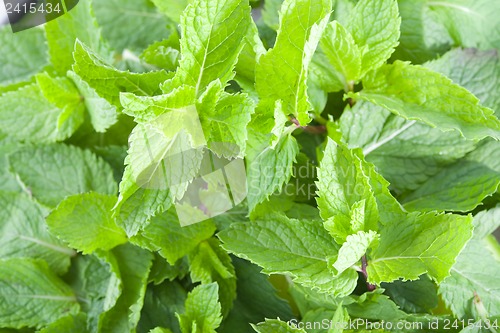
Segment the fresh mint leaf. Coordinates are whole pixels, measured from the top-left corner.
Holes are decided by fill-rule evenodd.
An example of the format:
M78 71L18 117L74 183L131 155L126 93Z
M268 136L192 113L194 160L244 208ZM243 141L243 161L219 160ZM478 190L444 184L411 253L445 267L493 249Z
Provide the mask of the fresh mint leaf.
M318 206L326 228L339 244L343 243L349 235L362 231L377 230L379 218L377 204L365 163L359 151L353 151L339 145L332 140L328 141L318 174Z
M448 166L459 160L476 147L476 142L464 139L458 132L444 132L413 120L406 120L391 113L383 108L367 102L361 101L351 108L347 107L340 119L340 129L345 140L350 148L362 148L367 161L373 163L377 169L391 184L391 189L399 193L415 190L432 177Z
M339 23L336 21L332 21L327 27L321 39L321 50L324 52L330 63L340 75L345 91L348 91L353 84L360 79L361 75L362 57L360 49L354 40L353 36Z
M118 121L117 106L112 105L106 100L100 97L94 89L89 86L87 82L86 82L73 71L69 71L67 74L79 90L87 111L89 114L92 125L97 132L104 132Z
M500 185L500 166L498 158L500 151L500 145L497 141L489 140L485 140L478 148L429 179L413 192L403 199L404 207L410 210L427 210L458 211L465 212L473 210L476 207L487 197L495 193Z
M103 250L109 250L118 245L125 243L127 239L124 231L116 225L115 221L112 217L112 209L116 201L116 197L100 194L93 192L66 197L47 218L47 223L51 232L72 247L85 254L91 253L98 249Z
M132 238L131 241L143 247L153 251L159 251L160 255L167 259L167 260L173 266L178 260L192 252L201 242L210 238L214 233L216 229L214 223L210 220L184 227L180 225L179 221L174 211L171 209L166 212L152 218L150 222L140 234L136 238Z
M173 89L185 84L194 87L196 97L200 96L203 91L213 80L218 79L224 84L234 77L233 69L243 46L242 42L250 26L249 6L247 1L230 0L222 1L195 0L186 8L181 17L181 52L182 56L174 78L162 86L163 91L168 93ZM227 29L230 25L232 29Z
M104 194L114 195L117 190L112 171L109 165L89 151L63 144L28 147L21 149L9 157L9 162L14 173L18 175L23 184L28 187L35 198L44 204L53 207L59 204L66 196L93 191Z
M353 296L355 303L347 302L346 308L351 317L355 317L376 320L395 321L405 318L406 314L402 311L399 308L388 296L382 294L382 290L376 290L376 291L365 293L360 296Z
M80 303L81 309L86 315L86 326L90 331L99 326L102 319L106 312L112 308L116 303L122 292L123 284L121 280L121 275L116 258L111 252L100 252L92 255L77 256L72 263L70 271L66 274L64 278L74 291Z
M445 27L456 45L468 47L474 47L484 49L499 48L500 44L500 25L495 18L495 14L500 8L499 3L491 3L487 1L457 0L458 1L445 0L443 1L428 1L427 4L431 10L435 11L440 16L440 20Z
M481 315L478 311L475 302L480 301L484 307L488 317L500 316L500 306L498 302L500 295L500 289L496 281L496 277L500 270L500 262L497 253L488 246L485 238L489 233L497 228L499 223L497 218L500 212L500 208L497 207L479 214L474 217L474 237L467 245L457 258L456 262L451 269L451 275L447 278L439 286L439 292L445 302L456 316L461 317L482 319Z
M448 214L438 214L432 212L424 214L411 213L402 221L395 221L380 230L380 244L371 254L367 269L368 279L371 283L391 282L399 279L408 280L416 280L422 274L426 273L436 281L441 282L450 274L450 270L458 255L472 235L472 217Z
M89 86L95 90L98 95L117 107L122 108L119 99L120 92L129 92L141 95L153 95L161 92L159 84L163 82L169 78L169 74L163 71L149 72L140 74L120 71L109 65L87 46L77 40L73 55L75 62L72 69L82 79L87 82Z
M359 261L360 261L370 247L375 247L377 241L378 243L378 234L373 231L366 232L360 231L355 234L350 235L346 237L346 241L344 242L339 250L337 260L333 263L333 267L338 275L350 268Z
M300 0L295 1L286 0L281 8L279 33L274 47L265 54L260 57L256 70L255 86L260 98L261 108L272 108L277 100L281 100L285 116L290 114L296 117L301 125L306 125L310 120L308 113L313 109L307 95L307 86L308 68L325 27L328 22L331 1L321 0L322 1Z
M404 62L397 61L390 65L385 65L362 81L365 89L361 92L350 95L355 98L369 101L383 107L396 114L410 120L417 120L439 128L444 131L451 130L457 130L466 138L476 140L488 137L499 138L500 122L491 109L481 106L478 99L463 87L458 86L442 75L419 66L414 66Z
M34 75L40 71L48 64L47 53L47 48L43 31L39 29L29 29L13 35L11 29L7 26L3 26L0 30L0 54L3 55L0 64L0 87L5 87L9 85L29 80Z
M88 332L86 325L86 316L82 313L78 313L80 314L63 317L40 330L39 333L57 333L78 332L84 333Z
M427 5L430 1L426 0L398 0L398 5L401 18L401 33L400 42L393 55L393 58L410 61L415 64L420 64L424 62L435 58L442 53L449 49L450 44L452 44L452 40L447 31L440 21L441 15L435 12Z
M66 14L55 20L50 21L45 25L45 29L51 64L59 74L65 75L67 71L71 69L74 61L72 55L74 48L77 39L84 43L96 52L109 60L110 53L101 37L101 30L98 26L94 16L90 0L84 0L77 6Z
M226 317L233 306L233 302L236 297L236 279L235 270L230 257L228 253L221 248L220 241L214 238L210 238L200 243L196 249L189 255L190 269L190 274L192 282L200 282L206 284L213 282L217 283L219 287L219 301L221 305L223 317Z
M276 289L265 275L261 273L259 267L241 259L236 258L233 262L236 270L237 284L237 298L234 302L234 306L228 316L223 322L219 331L222 333L229 333L233 332L237 329L242 333L252 333L253 331L249 323L257 323L263 321L266 317L288 319L293 317L291 308L288 302L278 296Z
M363 74L367 73L378 68L386 62L394 51L394 48L398 45L398 41L400 36L400 28L401 20L399 16L398 5L396 0L383 0L379 1L361 0L356 5L350 13L349 21L346 27L353 37L355 42L359 46L362 57L362 65L361 69Z
M497 116L500 116L500 98L497 93L500 80L500 64L497 50L484 51L480 51L476 49L465 49L457 48L447 53L437 60L432 61L425 64L426 67L441 73L472 92L475 96L479 98L482 104L494 110Z
M184 306L187 296L187 292L179 282L175 281L173 282L165 282L156 286L149 285L145 295L144 306L142 310L141 317L138 328L138 331L145 332L157 326L165 327L169 327L173 332L178 333L181 331L175 313L183 313L185 310Z
M182 314L178 314L181 331L183 333L215 333L222 320L221 313L221 306L218 300L218 293L219 289L217 283L211 283L209 284L199 285L189 293L185 305L185 312Z
M437 288L433 281L425 275L422 275L418 280L412 281L397 281L387 284L382 284L382 288L384 288L387 295L403 310L409 313L426 313L438 306Z
M258 324L259 325L252 325L255 331L259 333L305 333L305 330L291 327L289 324L279 320L266 319L266 321Z
M28 257L45 260L53 271L58 274L62 274L66 272L70 265L70 258L77 253L67 247L53 235L47 231L47 226L44 220L45 213L41 207L24 194L0 192L0 230L2 230L0 238L0 258L19 258Z
M335 277L329 268L329 259L336 255L339 248L319 222L301 221L279 216L270 216L264 221L245 223L236 223L231 225L229 229L221 231L218 235L223 243L223 247L233 254L257 264L264 268L263 272L269 274L281 273L290 275L296 282L312 288L317 288L324 292L342 295L348 295L355 288L357 273L353 270L349 270Z
M279 11L284 1L282 0L269 0L264 2L264 6L262 12L262 16L264 23L274 30L278 30L280 22L279 21Z
M65 104L64 110L49 102L45 97L41 86L37 84L33 83L16 90L8 92L0 96L0 130L20 141L24 141L40 143L47 143L61 141L67 138L73 134L83 121L83 111L81 107L78 94L66 93L59 91L54 91L61 96L70 97L72 104ZM57 81L47 83L45 87L47 93L58 86Z
M176 23L180 23L181 15L187 6L193 0L151 0L155 5L160 12L166 16L171 20Z
M94 9L98 24L102 27L102 34L109 42L111 46L119 52L128 49L133 51L145 49L150 43L160 40L169 34L167 27L168 21L148 0L112 0L106 1L92 0L93 9ZM91 0L84 0L87 2Z
M79 307L76 298L68 285L55 275L44 261L26 258L0 259L0 300L0 326L7 328L42 327L68 314L77 314Z
M176 30L174 30L168 39L163 40L152 44L141 54L141 58L149 64L153 65L159 68L164 69L168 71L175 71L179 63L180 55L180 51L179 36Z
M15 176L10 170L8 160L8 155L13 153L23 146L23 144L13 138L6 135L0 132L0 190L8 192L17 192L21 191L21 186Z
M256 205L267 199L271 194L280 189L283 184L290 179L293 170L292 168L299 150L297 142L293 136L286 134L281 138L275 147L267 147L251 160L247 173L248 181L248 194L247 198L250 211L254 209Z

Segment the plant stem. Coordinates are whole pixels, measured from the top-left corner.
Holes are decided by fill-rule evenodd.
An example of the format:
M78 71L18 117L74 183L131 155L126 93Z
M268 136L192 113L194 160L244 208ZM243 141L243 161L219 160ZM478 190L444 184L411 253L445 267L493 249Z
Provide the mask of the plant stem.
M305 126L301 126L299 122L296 118L291 118L290 121L299 128L300 128L306 132L313 134L321 134L326 132L327 130L326 126L325 125L315 126L309 126L311 125Z
M366 268L367 268L367 259L365 254L361 259L362 263L362 266L361 271L364 276L366 280L367 288L370 291L372 291L376 289L376 286L369 283L368 280L368 276Z

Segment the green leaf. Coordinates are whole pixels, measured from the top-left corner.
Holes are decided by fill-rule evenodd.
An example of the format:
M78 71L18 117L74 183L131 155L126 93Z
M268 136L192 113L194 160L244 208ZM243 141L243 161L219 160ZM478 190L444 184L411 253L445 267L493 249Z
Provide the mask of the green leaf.
M291 276L295 282L330 293L341 295L348 295L356 287L357 273L353 270L349 270L336 277L330 272L328 260L338 252L338 247L323 227L320 222L300 221L278 216L270 216L264 221L245 223L234 223L227 229L220 232L218 236L223 242L223 247L231 253L255 263L264 268L263 272L267 274L286 274Z
M491 210L476 215L474 219L474 237L467 245L457 258L456 262L451 269L451 275L447 278L439 286L439 292L447 305L458 318L481 318L474 303L475 296L479 298L484 306L489 317L500 316L500 305L497 300L500 299L500 288L498 285L496 277L500 274L500 259L489 248L485 237L498 227L498 221L497 217L500 212L498 207Z
M139 248L129 244L125 244L114 249L112 251L118 263L123 286L123 290L121 295L118 299L115 306L102 316L102 330L106 332L118 333L135 332L140 318L140 313L143 306L149 272L151 267L153 258L152 254Z
M259 36L259 31L254 21L252 20L245 39L243 48L238 58L238 61L235 67L236 74L234 79L243 90L255 99L257 98L255 88L255 70L260 56L266 52L262 41Z
M75 89L75 94L56 90L57 96L63 96L72 98L74 105L66 105L64 110L49 102L45 97L42 88L37 84L30 84L17 90L8 92L0 96L0 130L9 135L19 140L31 142L43 143L61 141L73 134L83 121L83 113L82 104L77 104L80 102L79 97ZM46 93L59 89L57 80L52 86L46 86Z
M91 192L89 193L81 194L68 197L61 202L51 213L47 218L47 223L51 232L72 247L85 254L91 253L98 249L107 251L118 245L126 242L127 238L124 231L117 226L112 216L112 209L116 201L116 197Z
M10 170L8 159L8 155L13 153L23 146L23 144L13 138L6 135L0 132L0 191L17 192L21 191L21 187L15 176Z
M428 0L398 0L399 11L402 19L400 43L393 55L393 59L397 59L410 61L415 64L420 64L424 62L435 58L440 54L447 50L452 41L446 29L441 23L442 15L433 11L427 6Z
M181 59L175 76L171 82L167 82L162 88L165 93L184 84L195 88L195 94L198 98L211 81L218 79L224 84L234 77L233 69L243 46L242 42L250 26L250 9L247 1L231 0L222 1L196 0L186 8L181 17Z
M360 0L350 13L347 29L352 35L361 52L362 60L361 71L362 69L362 76L370 71L378 68L383 65L393 52L398 43L400 35L400 28L401 20L399 16L398 5L396 0L382 0L378 1L364 0Z
M347 88L345 86L341 76L332 64L328 58L322 51L321 49L318 49L314 55L311 63L309 69L309 77L308 79L309 91L311 91L311 88L317 87L326 92L337 92ZM316 110L317 114L320 111Z
M206 221L187 226L181 226L177 217L174 211L171 209L166 212L152 218L150 222L139 235L131 240L141 246L153 251L159 251L160 255L167 259L172 266L181 258L193 251L201 242L211 237L214 233L216 228L214 224L211 220Z
M403 201L404 207L410 210L427 210L458 211L465 212L473 210L476 207L487 197L496 192L500 184L500 165L498 157L500 153L500 144L498 141L488 140L482 143L479 148L469 154L430 178L415 191L405 197Z
M57 78L52 77L46 73L42 73L37 75L36 76L36 80L45 98L52 104L62 110L57 121L57 129L60 133L61 139L71 136L81 125L84 121L84 111L85 107L79 92L71 81L65 77Z
M200 282L206 284L213 282L217 282L219 289L219 300L222 310L222 314L225 318L233 306L233 302L236 297L236 277L235 270L228 253L222 249L219 241L213 237L200 243L196 249L189 255L190 267L190 274L192 282Z
M306 331L302 329L294 328L289 324L279 320L266 319L266 321L257 325L252 325L255 331L259 333L306 333Z
M94 89L89 86L87 82L86 82L73 71L69 71L67 75L78 88L83 99L86 109L89 114L92 125L97 132L104 132L118 121L117 108L106 100L100 97Z
M301 125L306 125L310 120L308 113L312 107L307 95L307 87L308 69L317 46L328 21L331 8L331 1L327 0L316 1L306 0L295 1L287 0L283 3L280 13L280 27L275 47L260 57L256 70L255 86L261 100L260 107L267 113L272 110L277 100L281 100L285 115L294 115Z
M221 306L218 300L218 285L214 283L207 284L198 286L189 293L185 305L185 313L178 315L179 320L182 333L215 333L222 320L221 313Z
M9 161L12 169L20 178L24 185L28 187L35 198L44 204L53 207L67 196L92 191L105 194L116 194L116 184L113 179L113 174L111 168L102 159L98 158L89 151L83 150L76 147L62 144L23 148L10 156Z
M1 259L0 262L0 315L0 326L13 328L30 327L40 327L50 323L69 313L75 314L80 310L75 297L70 288L52 272L44 261L24 258Z
M98 23L102 28L102 33L104 37L114 49L121 52L125 49L138 50L144 49L150 44L163 38L169 34L167 27L168 20L160 13L156 9L148 0L120 0L98 1L93 0L92 3Z
M353 151L329 139L318 172L318 196L317 200L321 215L325 223L325 227L339 244L343 243L348 235L361 231L377 230L379 218L376 200L370 182L368 168L359 151Z
M189 272L189 266L186 256L177 261L175 265L170 265L167 260L156 252L152 254L156 255L155 256L153 263L148 281L153 283L154 285L158 285L167 280L172 281L178 278L183 279ZM138 242L138 245L143 245L142 242Z
M349 95L355 98L369 101L407 119L421 121L444 131L453 130L459 131L465 138L478 140L489 136L500 139L500 121L494 114L492 110L480 105L478 99L464 88L452 83L451 80L442 75L420 66L414 66L403 62L397 61L390 65L386 65L368 76L363 82L365 89L359 93Z
M486 0L475 1L473 0L444 0L442 1L428 1L427 4L431 10L435 11L440 17L441 21L446 27L455 44L467 47L477 47L485 50L500 47L500 25L495 15L500 9L499 3L492 3Z
M157 328L150 330L149 333L172 333L172 331L169 331L171 330L165 328L157 327Z
M479 318L479 315L474 305L474 294L478 296L486 309L488 316L498 316L500 313L500 307L498 303L500 292L496 277L500 272L500 263L485 245L485 242L481 240L471 240L457 259L456 263L451 270L451 274L439 287L439 292L446 303L457 317L462 318Z
M208 141L208 147L217 154L230 158L236 156L243 156L246 150L247 134L247 127L254 109L254 102L245 94L232 94L222 93L214 109L209 110L200 116L204 130L208 133L206 140Z
M321 39L321 49L327 57L330 63L340 75L345 90L348 91L350 86L360 79L361 75L361 67L362 63L361 52L358 46L355 42L352 35L338 22L334 21L328 25Z
M485 51L481 51L474 49L463 49L457 48L447 53L438 59L425 64L426 67L445 75L456 83L464 87L475 95L480 100L482 104L494 110L497 116L500 117L500 97L498 93L500 81L500 64L498 52L495 50Z
M375 291L362 294L361 296L352 296L357 302L350 303L349 301L346 307L351 317L363 318L373 320L396 321L404 318L408 315L399 309L399 307L387 296L382 294L382 290L375 290Z
M121 276L116 258L111 252L98 252L93 255L77 256L73 261L69 272L65 277L65 281L71 286L80 302L81 308L87 315L86 323L88 328L92 330L99 327L101 320L105 315L116 303L122 292L123 285L121 280Z
M28 257L45 260L53 271L58 274L62 274L66 272L70 265L70 257L75 255L74 251L68 248L60 241L48 232L44 219L45 214L38 204L30 200L27 196L20 194L4 192L0 192L0 228L1 232L0 241L0 258L17 258Z
M184 306L187 296L187 292L181 284L177 281L166 282L156 286L148 286L144 302L144 306L141 313L141 319L138 327L138 331L145 332L157 326L165 327L169 327L176 333L180 332L179 324L175 314L184 312Z
M403 310L410 313L426 313L438 306L437 286L425 275L422 275L418 280L412 281L395 281L389 284L384 283L380 286L385 289L385 293Z
M180 23L181 15L189 3L194 2L191 0L151 0L155 5L160 12L165 15L171 20L176 23Z
M264 2L264 6L262 12L262 16L264 23L274 30L278 30L280 22L279 21L279 11L284 1L285 0L268 0Z
M109 60L110 54L101 38L101 32L94 17L90 0L82 1L82 2L67 13L56 20L52 20L45 25L45 29L51 62L58 74L65 75L67 71L71 69L74 60L72 56L76 40L79 40L87 45L96 52Z
M27 80L42 69L48 62L47 55L47 46L45 42L44 32L40 29L30 29L14 34L9 26L3 26L0 30L0 54L2 54L2 66L0 66L0 87L21 82Z
M346 241L344 242L339 250L337 260L333 263L333 267L337 274L340 274L358 262L361 258L367 252L368 248L372 247L374 243L378 242L378 234L373 231L366 232L360 231L355 234L347 236Z
M129 236L133 236L146 225L151 217L168 209L172 202L172 198L182 198L191 180L196 177L203 158L203 151L194 145L200 146L200 142L193 142L193 136L189 134L190 129L198 129L202 126L187 122L191 119L197 120L196 110L191 109L179 110L177 114L169 113L157 121L157 126L149 124L140 124L135 127L130 137L130 147L125 161L126 167L120 187L120 195L116 209L120 214L118 218L118 224L124 228ZM128 202L132 199L134 204L136 196L141 195L152 196L153 205L149 207L143 207L133 211L133 215L122 209L123 205L127 206ZM185 124L191 124L186 129L176 132L176 127L170 126L172 122L181 127ZM194 138L204 140L202 130Z
M367 102L361 101L352 108L347 107L340 119L340 129L345 140L350 148L362 148L367 161L376 165L377 169L391 184L391 189L399 193L415 190L433 176L475 148L475 142L467 140L457 132L444 132L413 120L411 121L395 115L383 108Z
M37 333L60 333L77 332L84 333L88 332L86 325L86 317L84 313L78 313L80 314L63 317L53 322L49 325L45 327Z
M82 43L77 41L73 55L75 62L73 66L73 71L83 80L87 82L89 86L95 90L98 95L106 100L116 107L121 108L119 97L121 92L130 92L139 95L154 95L161 92L159 85L170 77L166 72L162 71L149 72L140 74L120 71L110 66L95 53Z
M168 71L175 71L179 64L180 55L180 51L179 36L177 30L173 30L169 38L152 44L141 54L141 58L149 64L156 66L156 67L164 69Z
M285 134L279 140L276 147L266 147L250 160L247 171L248 183L248 193L247 198L250 212L255 209L256 205L264 201L272 194L281 188L282 185L289 180L292 175L293 169L293 164L299 151L299 147L295 138L289 134Z
M416 280L421 275L426 273L436 281L441 282L450 274L450 270L458 255L472 235L472 218L468 216L463 216L448 214L438 214L431 212L420 215L416 213L410 213L404 221L395 221L380 230L380 244L371 254L367 269L369 283L391 282L401 278L405 280Z
M346 309L340 304L337 308L331 320L332 326L331 325L327 333L342 333L343 329L341 325L348 322L350 318L348 313Z
M221 333L230 333L238 331L240 333L252 333L253 331L249 323L257 323L264 320L267 317L274 318L278 317L287 320L293 317L291 308L288 302L278 297L276 288L270 282L266 275L262 274L259 267L237 257L233 262L236 270L237 282L237 296L233 308L223 323L219 331Z

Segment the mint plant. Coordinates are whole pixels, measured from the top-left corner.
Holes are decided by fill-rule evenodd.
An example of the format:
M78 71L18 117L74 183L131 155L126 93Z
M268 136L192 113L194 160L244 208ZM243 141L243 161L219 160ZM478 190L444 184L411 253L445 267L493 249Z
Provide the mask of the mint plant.
M180 0L80 0L74 10L42 26L14 34L6 27L0 29L0 263L0 332L278 333L355 332L500 332L500 247L494 233L500 225L500 58L500 4L492 1L370 0Z

